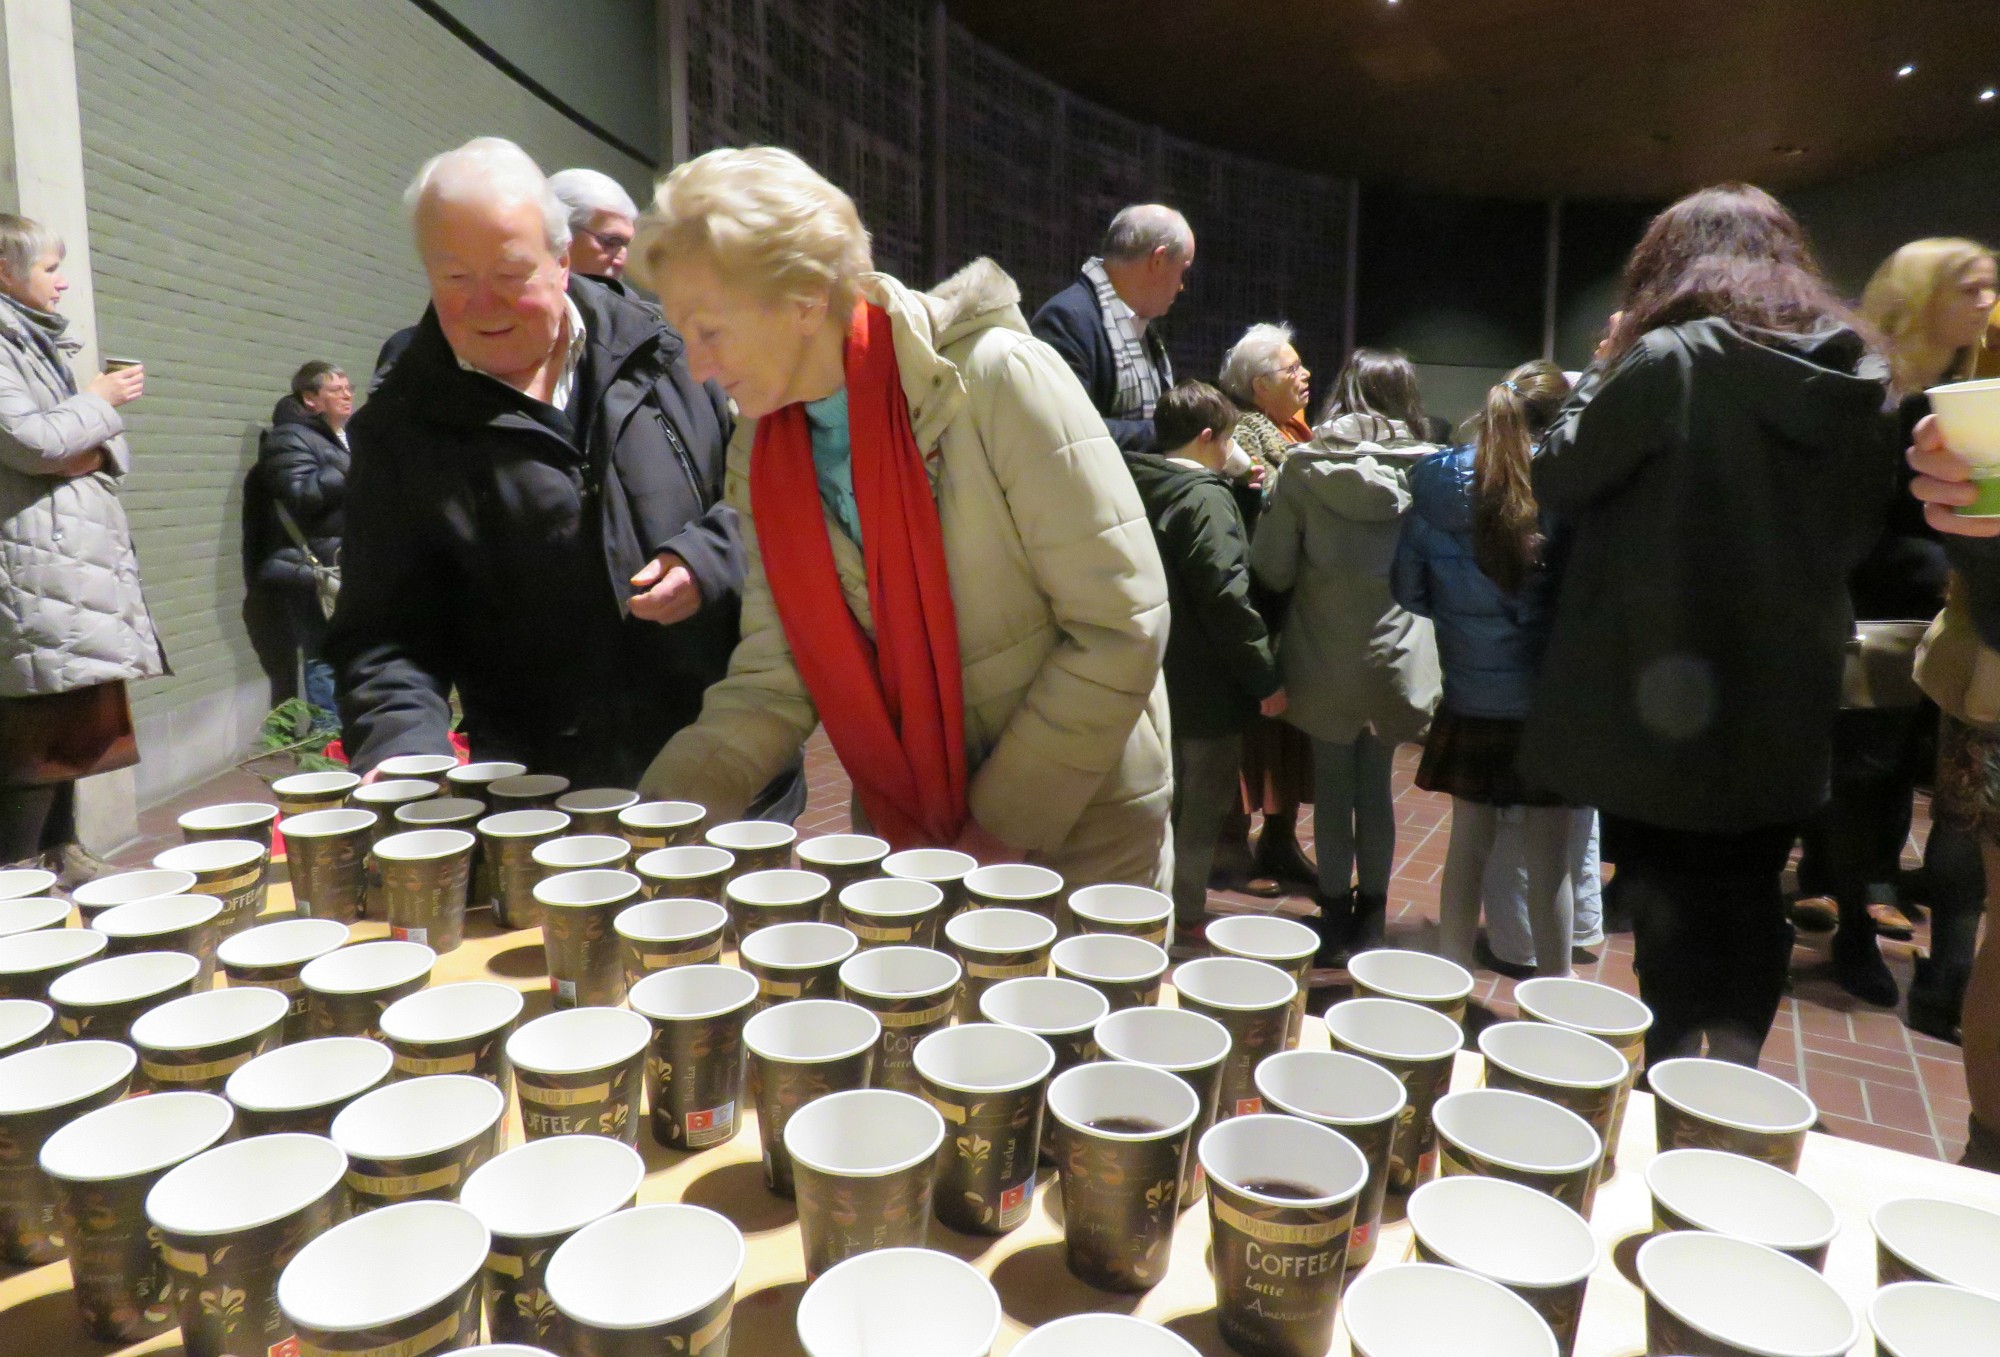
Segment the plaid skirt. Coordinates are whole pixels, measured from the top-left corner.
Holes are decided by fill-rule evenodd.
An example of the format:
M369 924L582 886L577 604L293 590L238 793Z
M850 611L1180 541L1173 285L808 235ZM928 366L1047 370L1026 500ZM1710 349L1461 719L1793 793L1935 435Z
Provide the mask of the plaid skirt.
M2000 841L2000 732L1984 731L1945 714L1939 728L1937 772L1931 809L1933 818L1970 831L1988 841Z
M126 685L120 680L54 694L0 698L0 786L27 787L54 785L134 765L139 759Z
M1459 715L1442 706L1435 712L1415 780L1416 787L1486 805L1552 807L1565 805L1563 798L1528 787L1515 768L1524 721Z

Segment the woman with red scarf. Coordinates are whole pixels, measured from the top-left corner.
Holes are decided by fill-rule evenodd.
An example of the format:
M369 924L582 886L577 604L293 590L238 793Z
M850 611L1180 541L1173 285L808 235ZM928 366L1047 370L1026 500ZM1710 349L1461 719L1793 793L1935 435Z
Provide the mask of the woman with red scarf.
M955 846L985 861L1040 861L1076 884L1117 881L1167 887L1171 757L1161 665L1167 632L1166 583L1144 512L1115 445L1070 369L1028 331L1014 283L991 261L980 259L928 294L873 271L867 235L848 196L782 149L715 150L679 167L661 183L635 243L632 274L659 294L696 378L717 380L738 407L725 494L741 514L748 565L740 640L726 677L708 692L700 719L670 741L646 775L644 791L702 802L717 818L735 815L822 723L854 784L857 818L898 847Z

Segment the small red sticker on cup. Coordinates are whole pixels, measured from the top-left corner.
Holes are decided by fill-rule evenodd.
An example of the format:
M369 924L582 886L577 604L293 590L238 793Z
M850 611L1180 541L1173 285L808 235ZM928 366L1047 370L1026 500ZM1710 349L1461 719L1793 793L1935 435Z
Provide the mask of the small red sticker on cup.
M1032 1180L1004 1190L1000 1197L1000 1210L1003 1215L1021 1206L1032 1185Z
M411 941L422 944L427 943L427 928L410 928L391 925L390 935L393 940Z
M1350 1250L1363 1248L1367 1246L1371 1240L1376 1226L1372 1221L1355 1225L1350 1233L1349 1242Z
M1262 1101L1260 1097L1250 1097L1236 1100L1234 1115L1240 1116L1260 1113L1262 1109Z
M714 1108L691 1112L685 1118L684 1135L689 1147L701 1147L725 1139L733 1133L735 1121L735 1103L731 1101Z
M297 1336L293 1335L267 1348L267 1357L300 1357L301 1350L300 1341Z

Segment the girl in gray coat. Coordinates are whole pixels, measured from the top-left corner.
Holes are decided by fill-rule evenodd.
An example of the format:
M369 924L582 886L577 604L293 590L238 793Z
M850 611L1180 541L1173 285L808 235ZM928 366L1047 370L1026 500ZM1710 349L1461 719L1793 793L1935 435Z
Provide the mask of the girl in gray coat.
M67 363L66 321L54 312L68 284L61 273L64 245L51 231L28 219L0 213L0 864L51 854L73 877L83 859L73 845L72 788L76 778L131 765L138 760L125 682L162 674L164 659L142 596L136 560L116 486L130 466L119 408L140 396L144 373L137 365L93 377L80 391Z

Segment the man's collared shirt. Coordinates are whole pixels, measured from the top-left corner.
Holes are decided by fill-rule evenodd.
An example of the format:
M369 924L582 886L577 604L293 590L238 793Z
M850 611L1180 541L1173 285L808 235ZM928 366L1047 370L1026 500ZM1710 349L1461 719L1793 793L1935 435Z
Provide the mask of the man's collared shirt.
M567 342L563 347L562 364L553 387L550 404L555 408L566 412L573 397L576 377L587 342L587 336L583 318L573 299L565 295ZM500 379L482 371L458 356L454 353L454 357L461 369L469 372L478 372L496 381Z

